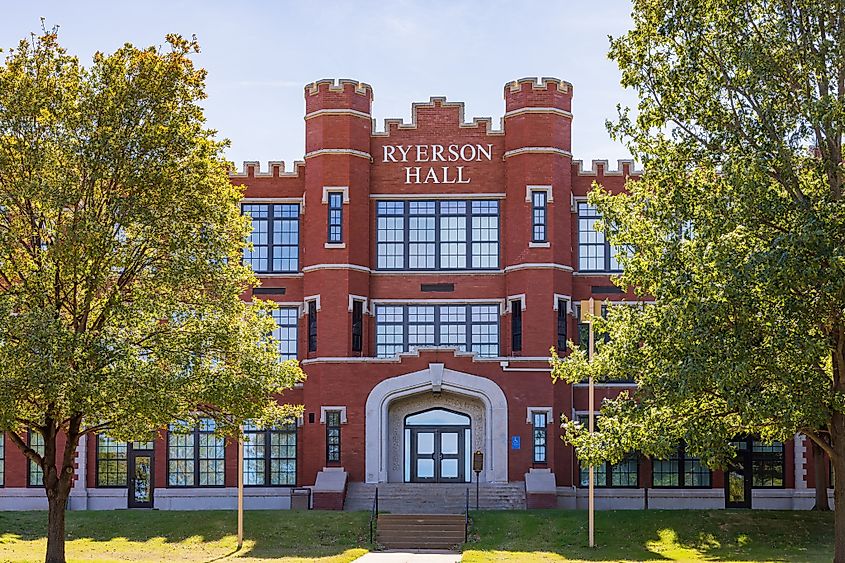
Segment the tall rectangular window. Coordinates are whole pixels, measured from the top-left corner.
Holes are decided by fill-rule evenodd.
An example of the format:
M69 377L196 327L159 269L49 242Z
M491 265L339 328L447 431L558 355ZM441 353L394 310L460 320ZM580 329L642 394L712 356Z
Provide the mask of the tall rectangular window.
M292 486L296 484L296 426L292 424L276 428L262 429L250 421L244 423L244 486Z
M499 305L493 304L471 305L377 305L375 309L376 325L376 356L381 357L390 357L404 351L409 351L422 347L453 347L463 351L474 351L480 356L492 357L499 355Z
M307 301L308 311L307 319L308 331L308 352L317 352L317 305L316 300Z
M187 431L179 425L170 425L168 435L168 487L211 487L224 485L225 455L225 442L223 437L214 434L216 425L213 419L202 418L196 427Z
M752 465L752 486L756 488L780 488L784 487L785 466L784 459L784 453L785 451L783 442L774 442L770 444L754 439L752 445L751 457Z
M32 460L28 460L28 486L43 486L43 478L44 474L42 468ZM37 453L43 457L45 452L45 447L43 435L30 429L28 432L28 445Z
M338 410L329 410L325 412L326 422L326 457L327 463L336 464L340 463L341 457L341 412Z
M562 299L558 299L557 304L557 352L562 353L567 349L568 329L567 331L568 319L568 302Z
M250 216L253 229L249 239L253 249L245 248L243 255L244 263L249 264L255 273L276 273L297 272L299 268L299 204L243 204L242 209L244 213Z
M278 341L279 355L281 360L296 359L298 350L298 309L295 307L280 307L272 311L272 315L276 323L276 327L273 332L273 337Z
M515 300L510 302L511 306L511 326L512 348L512 352L520 352L522 349L522 315L521 300Z
M327 242L332 243L343 243L342 229L343 194L340 192L328 192L328 227Z
M99 434L96 438L96 481L97 487L125 487L127 483L127 474L128 447L126 442L117 441L107 435Z
M595 230L595 224L603 218L595 206L580 201L578 205L579 259L579 271L602 271L617 272L621 271L621 265L616 257L627 252L626 248L617 246L611 246L607 240L604 233Z
M466 269L497 269L499 262L499 231L498 202L489 200L466 201L460 200L439 200L435 201L379 201L376 208L377 268L388 270L443 270Z
M619 487L624 488L635 488L639 486L638 472L639 468L639 455L633 451L618 463L614 464L607 462L602 463L594 468L595 486L605 488ZM579 482L581 487L589 487L589 474L588 467L579 463ZM588 415L578 415L578 419L585 427L588 423Z
M547 242L547 199L548 195L546 191L538 191L531 191L532 205L532 242L538 242L540 243Z
M5 433L0 432L0 487L5 486Z
M547 412L543 411L532 411L533 435L533 459L534 463L547 463Z
M352 305L352 317L351 346L353 352L361 352L363 345L363 301L359 300L353 300Z
M671 457L664 460L655 459L652 463L652 486L656 488L670 488L674 487L691 488L700 487L709 489L711 482L711 474L708 468L703 465L699 458L687 456L686 446L682 443Z

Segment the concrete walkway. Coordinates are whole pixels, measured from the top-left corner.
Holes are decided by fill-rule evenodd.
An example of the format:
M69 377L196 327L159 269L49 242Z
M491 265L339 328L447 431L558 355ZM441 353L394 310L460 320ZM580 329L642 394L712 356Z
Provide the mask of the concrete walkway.
M355 563L459 563L461 560L461 554L447 551L421 550L411 552L407 551L399 551L390 550L381 552L370 552L355 560Z

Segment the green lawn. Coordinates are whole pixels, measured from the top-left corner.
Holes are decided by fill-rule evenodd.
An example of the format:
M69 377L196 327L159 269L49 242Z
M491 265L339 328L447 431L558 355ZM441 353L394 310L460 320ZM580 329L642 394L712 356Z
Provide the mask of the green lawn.
M470 542L465 545L463 561L470 563L493 561L525 562L600 561L826 561L832 560L832 513L749 511L621 511L597 512L597 549L587 548L586 512L556 511L474 512ZM368 550L368 513L265 511L247 512L245 517L246 539L243 551L235 552L235 512L222 511L183 512L122 510L101 512L68 512L68 561L170 561L208 562L217 560L340 563L354 560ZM46 513L40 512L0 512L0 561L43 561Z
M365 513L277 511L246 511L245 516L245 540L243 549L236 553L236 513L232 511L84 511L67 513L67 561L125 561L142 562L177 561L204 562L226 558L241 562L273 561L286 563L319 561L323 563L346 563L367 552L369 514ZM0 512L0 561L43 561L45 547L46 512Z
M774 511L604 511L596 513L596 549L587 548L587 512L550 510L525 512L476 512L470 543L465 544L463 561L469 563L494 561L525 562L594 561L831 561L833 552L833 513Z

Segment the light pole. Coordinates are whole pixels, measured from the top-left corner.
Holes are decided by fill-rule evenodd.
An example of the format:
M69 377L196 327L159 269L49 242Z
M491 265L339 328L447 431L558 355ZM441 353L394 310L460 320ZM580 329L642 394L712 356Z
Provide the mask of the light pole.
M238 427L238 445L237 466L238 478L237 523L237 550L241 550L243 545L243 522L244 512L243 494L244 480L243 476L244 462L244 428L242 424Z
M588 324L589 333L588 346L588 361L592 364L594 349L594 338L593 317L601 315L601 302L595 302L591 296L590 300L581 300L580 317L580 322ZM594 521L595 503L594 491L595 489L595 473L592 464L588 468L588 513L589 547L595 547L595 525ZM591 372L589 379L588 392L588 427L591 437L595 430L594 397L594 380Z

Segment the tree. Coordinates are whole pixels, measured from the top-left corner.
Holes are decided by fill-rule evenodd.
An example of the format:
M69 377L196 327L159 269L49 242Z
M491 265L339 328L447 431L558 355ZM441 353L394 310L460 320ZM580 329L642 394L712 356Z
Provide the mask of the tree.
M664 458L684 439L691 454L702 456L709 465L724 467L734 453L727 442L737 435L754 434L767 441L791 439L798 432L806 436L830 457L837 478L845 477L845 221L843 143L845 124L845 3L839 0L634 0L633 30L611 41L610 55L622 70L622 84L638 92L637 116L624 109L609 130L624 141L646 170L640 181L627 183L628 193L614 196L599 188L589 196L604 215L603 227L612 244L629 245L633 251L616 282L656 301L652 306L612 308L607 321L599 321L611 340L600 344L592 366L580 350L553 360L553 377L575 382L591 374L598 378L631 377L639 384L635 392L604 403L598 433L591 437L574 422L566 422L566 437L585 461L618 460L629 450ZM845 511L836 510L836 561L845 561ZM845 487L835 487L835 506L845 508Z
M192 420L201 415L215 418L222 432L234 432L239 421L249 418L270 422L290 419L299 409L278 404L274 397L304 377L296 361L279 363L267 304L246 304L239 296L257 281L239 257L250 226L239 212L240 188L230 185L222 143L205 126L199 101L204 98L205 71L194 67L189 56L199 49L195 41L169 35L167 49L122 47L110 56L98 52L87 69L62 49L53 30L10 49L0 69L0 430L44 473L43 484L50 505L46 562L64 562L64 510L73 482L74 454L81 437L104 431L119 439L143 439L173 420ZM25 430L43 435L43 454L28 446Z

